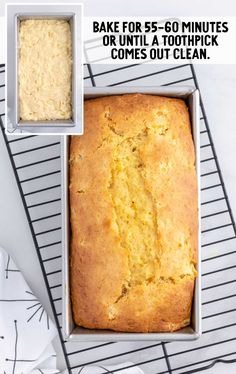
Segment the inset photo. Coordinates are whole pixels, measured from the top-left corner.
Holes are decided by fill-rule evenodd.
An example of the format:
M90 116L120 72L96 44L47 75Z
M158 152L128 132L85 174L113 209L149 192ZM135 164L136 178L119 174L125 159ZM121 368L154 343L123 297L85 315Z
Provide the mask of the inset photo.
M7 61L6 68L7 73L6 86L6 112L7 118L6 131L8 135L19 135L23 133L62 135L66 134L83 135L83 75L82 22L83 4L6 4Z

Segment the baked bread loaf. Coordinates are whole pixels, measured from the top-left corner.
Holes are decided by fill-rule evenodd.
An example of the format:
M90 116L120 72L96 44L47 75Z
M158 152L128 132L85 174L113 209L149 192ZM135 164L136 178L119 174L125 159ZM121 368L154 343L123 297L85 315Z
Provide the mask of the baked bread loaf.
M85 131L83 137L72 136L70 148L70 205L72 230L70 268L71 294L74 320L76 324L87 328L106 329L129 332L150 332L173 331L189 325L196 269L197 237L198 224L197 215L197 187L194 150L188 110L183 100L140 94L131 94L86 100L84 109Z
M66 20L52 20L30 19L20 21L19 34L19 95L20 117L23 120L39 121L44 120L55 120L70 119L72 115L71 102L72 55L70 23Z

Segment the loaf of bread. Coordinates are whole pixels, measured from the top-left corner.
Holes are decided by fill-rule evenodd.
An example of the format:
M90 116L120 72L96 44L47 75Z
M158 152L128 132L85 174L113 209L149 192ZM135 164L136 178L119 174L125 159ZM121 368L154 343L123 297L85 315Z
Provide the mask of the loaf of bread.
M131 94L105 97L85 101L84 115L85 121L85 133L82 137L72 136L70 147L70 186L71 238L70 272L71 294L74 320L76 324L87 328L102 329L129 332L155 332L174 331L189 325L196 272L198 216L197 211L197 186L194 147L191 132L189 114L185 102L179 99L160 97L152 95Z
M20 21L19 34L19 98L20 120L40 121L70 119L72 115L71 104L71 93L72 61L71 32L69 22L65 20L39 19L30 19Z

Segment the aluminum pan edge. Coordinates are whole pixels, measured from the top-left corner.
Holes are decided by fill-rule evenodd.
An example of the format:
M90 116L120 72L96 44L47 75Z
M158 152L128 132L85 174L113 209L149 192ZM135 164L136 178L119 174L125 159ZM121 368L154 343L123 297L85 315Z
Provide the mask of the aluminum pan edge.
M135 341L139 340L144 341L189 341L198 339L202 334L201 325L201 246L200 193L200 153L199 130L199 92L195 87L187 86L177 87L179 86L157 87L120 87L104 87L85 88L84 97L86 99L94 98L100 96L117 95L132 93L140 93L173 97L178 97L187 100L190 112L193 136L195 146L196 160L196 167L198 183L198 215L199 219L198 240L198 261L197 268L198 274L195 283L194 297L192 311L192 325L176 332L162 333L131 333L117 332L109 330L91 330L75 326L73 322L70 299L69 276L69 237L70 233L69 218L68 193L68 169L69 141L68 137L62 138L61 151L62 149L62 217L62 259L63 263L62 274L63 279L62 283L63 287L62 304L62 330L65 340L72 341Z

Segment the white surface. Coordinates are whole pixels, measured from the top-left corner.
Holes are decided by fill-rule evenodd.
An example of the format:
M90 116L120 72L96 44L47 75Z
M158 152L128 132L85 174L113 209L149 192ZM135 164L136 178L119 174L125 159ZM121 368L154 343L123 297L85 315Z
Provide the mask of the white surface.
M160 16L172 15L177 16L181 15L186 16L213 16L217 15L224 16L232 16L236 14L236 5L234 0L227 0L223 1L219 0L197 0L193 1L183 0L167 0L163 1L151 0L142 1L132 0L120 0L116 2L108 0L70 0L70 3L83 3L85 7L84 10L84 16L137 16L135 15L143 16L157 15ZM5 3L65 3L65 0L40 0L36 1L30 0L1 0L0 7L0 15L4 15L4 7Z
M1 229L0 240L0 245L7 250L14 260L16 264L22 271L27 282L35 295L42 303L52 319L53 317L47 292L38 259L36 254L34 245L29 227L24 210L22 202L18 189L13 171L2 134L0 134L0 157L1 161L0 184L1 188L0 201L0 225ZM54 343L57 347L57 351L61 356L61 349L57 337Z
M5 18L1 16L0 19L0 37L1 35L0 40L0 62L1 64L4 60L5 62L5 36L4 38L5 32Z
M34 245L28 223L26 218L21 199L10 162L5 144L1 133L0 138L0 154L1 164L0 183L1 187L0 202L0 225L1 229L0 240L0 246L6 249L13 258L19 268L23 270L24 276L30 287L38 298L43 301L47 311L50 313L50 305L44 283L39 263L35 251Z
M205 107L219 160L234 216L236 218L236 174L235 170L236 118L235 102L236 70L235 66L196 66L196 71ZM0 225L1 229L0 240L0 245L8 249L14 257L18 265L24 272L25 276L34 292L49 310L49 303L37 257L34 251L32 239L8 157L2 138L0 136L0 158L1 162L0 183L1 187L0 202ZM196 0L192 2L185 0L167 0L160 2L153 0L147 0L143 2L120 0L115 7L114 2L107 0L85 0L85 15L155 15L203 15L236 15L236 4L235 0L222 1L218 0ZM236 365L225 365L219 364L206 373L221 374L222 370L230 374L236 374ZM4 1L0 3L0 15L4 10ZM4 45L1 40L0 46Z

